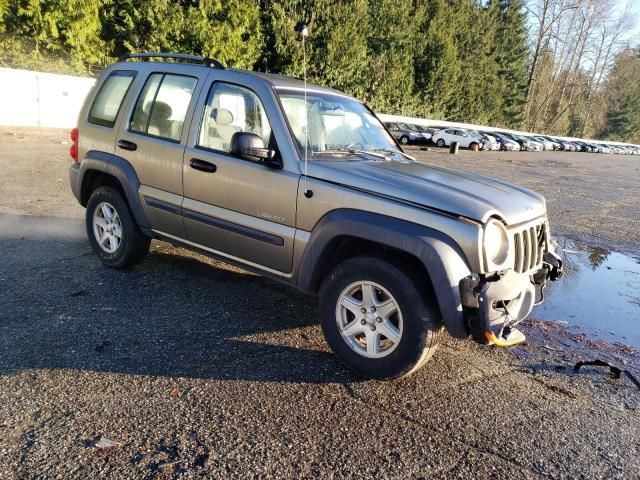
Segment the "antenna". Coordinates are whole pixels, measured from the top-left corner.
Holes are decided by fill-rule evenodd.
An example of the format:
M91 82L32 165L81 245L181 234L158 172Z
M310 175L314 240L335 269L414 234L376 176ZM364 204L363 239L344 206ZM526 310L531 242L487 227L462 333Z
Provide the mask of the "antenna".
M308 35L308 28L305 22L299 21L295 27L295 31L299 33L302 42L303 60L303 70L304 92L305 123L305 137L304 160L304 193L305 197L310 198L313 196L313 192L308 188L308 118L307 91L306 59L306 52L305 39Z

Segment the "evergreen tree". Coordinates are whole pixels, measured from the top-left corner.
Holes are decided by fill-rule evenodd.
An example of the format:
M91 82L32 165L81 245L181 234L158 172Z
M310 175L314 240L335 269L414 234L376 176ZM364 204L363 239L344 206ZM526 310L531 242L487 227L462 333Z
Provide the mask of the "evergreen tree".
M420 43L422 48L416 53L415 72L416 94L420 97L424 113L428 112L438 118L449 119L459 97L462 66L459 55L458 46L452 26L456 24L456 6L451 4L448 0L434 0L426 6L425 19L422 25Z
M304 0L285 0L283 1L264 1L261 7L267 11L263 14L264 28L267 47L257 65L262 70L301 77L303 73L303 56L301 42L299 36L295 31L295 26L298 21L307 21L310 34L306 40L307 62L307 76L310 81L321 83L362 98L367 94L366 81L369 63L367 55L368 13L368 5L366 0L346 0L342 2L334 2L330 0L319 0L311 4Z
M367 39L368 61L366 90L364 98L371 107L379 111L392 112L400 114L413 114L419 110L419 103L414 94L414 54L418 46L419 24L423 21L424 9L421 2L412 2L413 6L402 0L369 0L370 32Z
M498 18L496 33L496 56L502 100L502 118L498 120L497 124L507 127L516 128L520 127L523 121L523 114L525 102L525 91L527 83L527 67L529 51L527 46L528 34L523 0L492 0L488 9Z
M183 22L183 10L176 4L170 0L104 0L100 14L103 27L102 36L109 48L111 56L117 57L130 52L144 52L179 51L182 46L180 41Z
M0 50L13 61L25 57L28 62L34 62L37 69L37 62L44 56L70 61L75 71L85 72L87 65L103 63L104 55L99 36L101 25L99 15L99 0L56 0L45 2L34 0L29 0L22 2L0 2L0 19L2 24L0 28Z
M259 7L257 1L245 0L201 0L188 6L185 12L181 33L180 43L184 52L200 54L218 59L227 66L242 68L251 68L260 56L263 41L261 32Z

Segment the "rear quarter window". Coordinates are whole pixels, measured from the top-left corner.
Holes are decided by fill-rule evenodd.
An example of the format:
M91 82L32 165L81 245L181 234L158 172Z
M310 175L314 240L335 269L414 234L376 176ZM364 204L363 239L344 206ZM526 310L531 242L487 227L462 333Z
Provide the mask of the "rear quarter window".
M89 111L88 121L93 124L113 128L124 99L136 75L136 71L114 71L105 79L98 92Z

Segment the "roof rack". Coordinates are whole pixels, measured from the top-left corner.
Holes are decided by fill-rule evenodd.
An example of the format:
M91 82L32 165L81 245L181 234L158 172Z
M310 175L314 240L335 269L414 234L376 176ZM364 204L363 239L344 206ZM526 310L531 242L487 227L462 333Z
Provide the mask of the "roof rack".
M208 57L184 54L162 53L130 53L120 56L117 62L123 62L134 59L152 59L157 58L177 60L187 63L196 63L218 69L225 69L225 66L217 60Z

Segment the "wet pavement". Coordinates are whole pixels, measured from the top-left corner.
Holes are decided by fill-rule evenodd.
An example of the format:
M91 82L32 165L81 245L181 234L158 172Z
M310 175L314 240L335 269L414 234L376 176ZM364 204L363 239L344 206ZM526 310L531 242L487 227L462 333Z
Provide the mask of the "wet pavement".
M640 257L614 252L598 246L593 246L566 239L559 239L557 249L564 262L566 274L558 281L551 284L545 291L545 302L534 309L533 316L538 319L561 322L585 332L590 336L611 342L620 342L629 344L640 349Z

